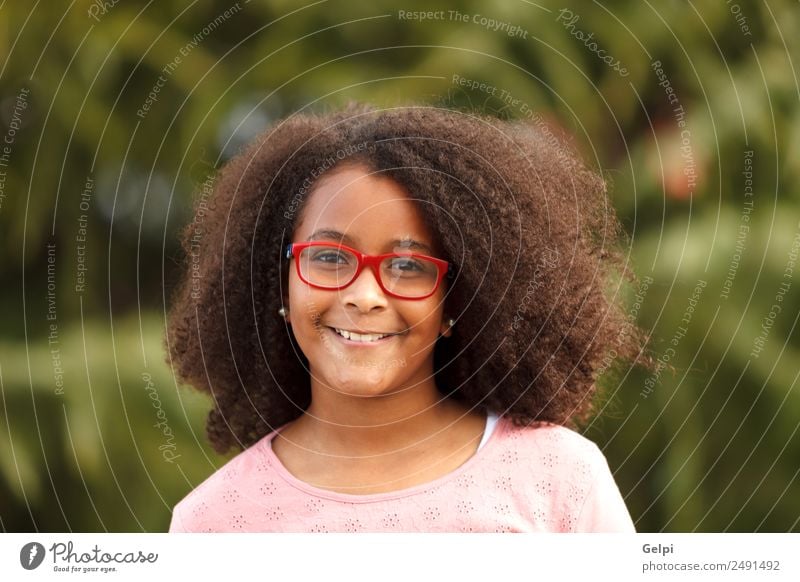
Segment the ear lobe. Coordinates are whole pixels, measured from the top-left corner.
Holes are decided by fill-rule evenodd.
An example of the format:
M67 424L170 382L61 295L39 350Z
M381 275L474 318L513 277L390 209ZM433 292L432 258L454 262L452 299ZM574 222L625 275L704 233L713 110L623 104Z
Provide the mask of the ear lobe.
M289 304L288 298L284 298L283 302L283 306L285 306L281 308L286 312L282 315L284 319L287 324L291 324L291 319L290 310L288 306Z
M452 335L452 328L448 323L448 319L446 319L442 322L440 330L440 336L447 337L451 337Z

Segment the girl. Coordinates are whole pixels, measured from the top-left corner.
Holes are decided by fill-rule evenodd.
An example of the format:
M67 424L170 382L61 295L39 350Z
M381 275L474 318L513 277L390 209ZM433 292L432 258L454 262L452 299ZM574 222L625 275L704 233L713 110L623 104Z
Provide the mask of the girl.
M599 176L588 170L564 143L525 124L425 106L382 109L353 104L338 113L292 116L278 123L220 171L211 200L198 205L196 219L184 231L183 244L192 261L174 301L166 338L171 363L181 379L212 395L214 406L208 418L207 434L216 451L243 450L175 505L170 532L346 532L392 531L437 532L634 531L633 524L601 450L575 430L596 410L595 381L611 360L634 360L647 339L604 292L615 271L635 282L613 242L621 232Z

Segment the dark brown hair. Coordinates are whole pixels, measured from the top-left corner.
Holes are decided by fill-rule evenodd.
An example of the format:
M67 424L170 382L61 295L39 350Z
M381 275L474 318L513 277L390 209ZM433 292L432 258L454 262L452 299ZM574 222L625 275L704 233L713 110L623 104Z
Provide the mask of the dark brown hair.
M510 417L519 427L540 419L575 427L596 412L598 374L632 359L651 367L652 357L644 353L647 337L624 312L619 285L638 281L624 260L620 239L626 240L609 200L603 178L586 167L566 142L534 124L427 106L382 109L353 103L342 110L324 114L295 114L275 124L222 168L214 182L212 195L196 205L194 221L185 228L181 239L187 256L185 277L174 296L166 336L170 362L179 378L214 397L206 432L216 451L248 447L272 430L300 416L311 400L308 364L285 321L277 314L287 285L287 262L282 256L304 204L320 175L342 164L358 164L397 180L418 202L427 224L457 272L445 300L445 313L457 320L452 338L437 341L434 358L438 390L469 405Z

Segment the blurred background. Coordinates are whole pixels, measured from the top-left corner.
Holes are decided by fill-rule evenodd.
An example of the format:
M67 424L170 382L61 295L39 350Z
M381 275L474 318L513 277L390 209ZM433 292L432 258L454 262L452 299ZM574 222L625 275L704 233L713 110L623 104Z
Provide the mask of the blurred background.
M423 2L270 1L138 2L78 1L0 3L0 509L2 531L166 531L172 505L226 461L205 443L204 422L211 401L175 381L161 347L169 296L186 261L175 240L207 178L269 123L296 110L328 110L355 98L387 107L415 102L479 110L505 118L528 119L551 132L564 132L611 184L611 197L628 235L629 258L643 285L624 294L631 317L652 333L659 372L647 374L635 367L607 387L613 401L584 433L603 448L639 531L800 531L800 347L796 328L800 304L800 80L800 6L794 1L644 2L523 0Z

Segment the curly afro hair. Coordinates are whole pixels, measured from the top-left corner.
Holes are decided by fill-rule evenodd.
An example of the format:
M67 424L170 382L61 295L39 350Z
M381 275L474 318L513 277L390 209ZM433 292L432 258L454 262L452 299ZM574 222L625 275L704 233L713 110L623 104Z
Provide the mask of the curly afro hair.
M276 428L299 417L311 402L309 366L279 311L287 282L288 263L282 253L318 177L344 164L356 164L393 178L418 200L427 225L458 272L445 297L445 312L458 321L454 335L434 346L435 379L440 392L467 405L509 417L517 427L541 420L576 427L598 412L597 378L628 360L651 368L653 357L645 351L648 338L616 300L621 284L639 282L627 265L620 242L624 235L607 196L603 179L585 166L564 140L527 122L502 120L470 112L418 105L386 109L358 103L325 114L295 114L273 125L213 176L213 192L196 205L194 219L181 233L186 258L184 278L175 293L166 333L168 359L178 377L214 398L207 424L208 438L217 452L246 448Z

